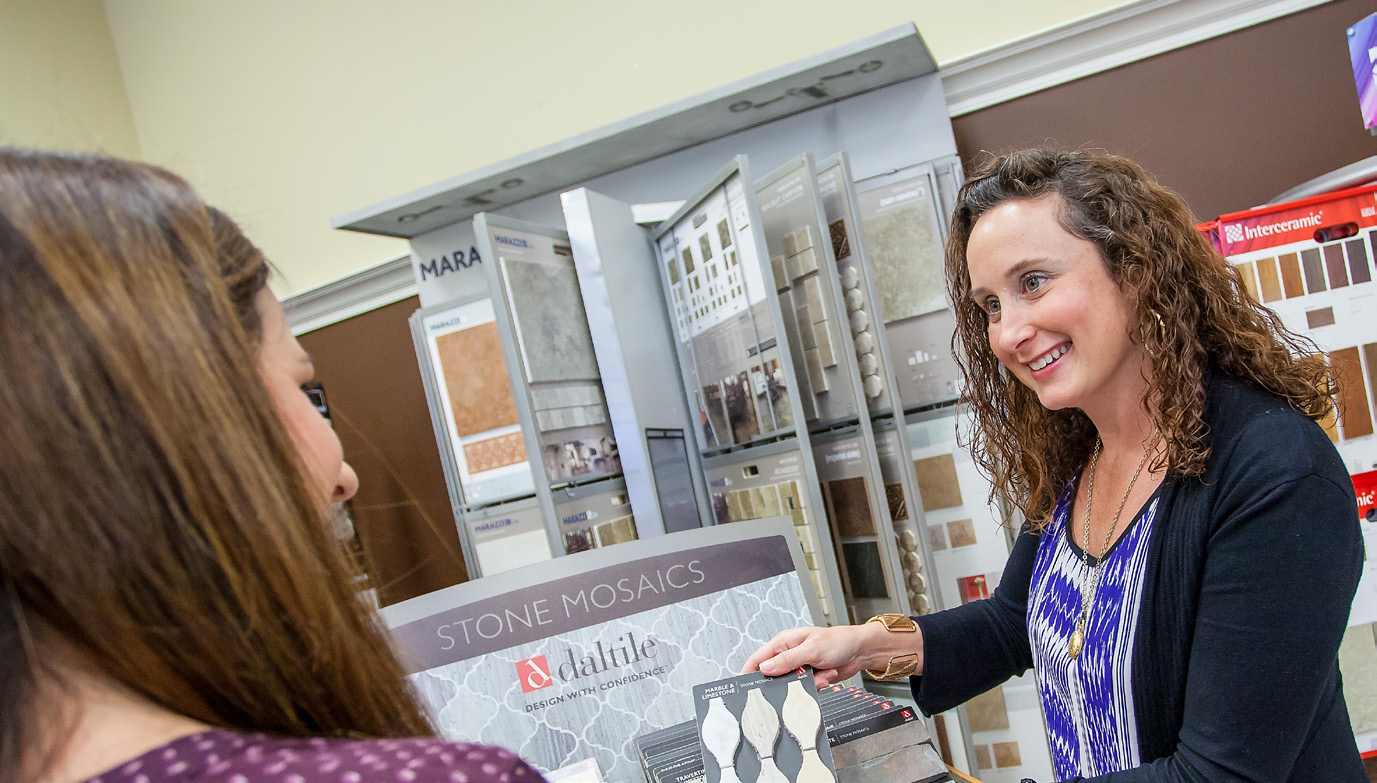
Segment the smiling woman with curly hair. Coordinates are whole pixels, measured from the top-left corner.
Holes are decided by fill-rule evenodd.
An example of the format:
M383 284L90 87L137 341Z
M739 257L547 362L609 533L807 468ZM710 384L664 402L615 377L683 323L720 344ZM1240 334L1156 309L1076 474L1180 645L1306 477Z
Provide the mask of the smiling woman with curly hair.
M745 667L773 674L810 663L830 682L869 667L882 677L910 676L916 702L929 714L949 709L1031 668L1035 673L1058 779L1108 781L1365 781L1340 684L1337 654L1364 559L1353 490L1341 459L1317 422L1333 414L1333 386L1324 358L1249 296L1234 271L1198 232L1183 200L1129 160L1101 153L1036 149L1002 155L977 168L959 193L947 250L947 283L958 326L953 343L974 425L967 445L992 482L992 496L1026 517L998 588L990 599L913 620L888 615L861 626L785 631L752 656Z

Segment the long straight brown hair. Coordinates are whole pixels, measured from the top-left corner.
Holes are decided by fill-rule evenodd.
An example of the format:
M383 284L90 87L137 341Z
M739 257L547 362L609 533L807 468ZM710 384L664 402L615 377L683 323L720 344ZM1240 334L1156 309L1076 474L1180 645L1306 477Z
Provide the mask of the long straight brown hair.
M58 639L104 674L157 704L210 725L287 735L410 736L434 733L382 631L350 587L351 568L321 518L297 454L256 371L255 319L245 314L245 289L263 284L225 279L211 215L186 182L156 167L102 158L0 149L0 780L19 780L44 768L63 741L33 728L35 694L46 677L44 640Z

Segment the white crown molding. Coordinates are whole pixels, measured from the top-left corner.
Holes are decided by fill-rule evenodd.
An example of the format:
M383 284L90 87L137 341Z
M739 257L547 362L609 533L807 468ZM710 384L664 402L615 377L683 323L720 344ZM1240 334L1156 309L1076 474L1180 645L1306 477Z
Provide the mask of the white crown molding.
M950 115L955 117L1175 49L1323 4L1329 0L1136 0L1018 39L947 62L939 65Z
M405 255L364 269L358 272L288 296L282 302L293 334L300 335L379 308L417 294L417 287L412 269L411 256Z

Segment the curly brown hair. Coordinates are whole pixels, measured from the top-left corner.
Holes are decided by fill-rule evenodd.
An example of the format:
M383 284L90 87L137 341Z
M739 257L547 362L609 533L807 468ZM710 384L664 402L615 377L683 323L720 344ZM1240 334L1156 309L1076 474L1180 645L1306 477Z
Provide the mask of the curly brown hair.
M946 251L946 279L957 323L952 347L964 379L964 401L971 406L977 424L963 441L993 484L991 498L1021 510L1034 530L1048 522L1058 492L1086 463L1098 436L1092 421L1079 409L1047 410L1034 392L1005 370L989 346L987 314L972 298L966 251L971 232L982 215L1003 202L1055 194L1059 199L1061 228L1096 245L1109 272L1126 296L1138 328L1130 331L1151 357L1151 383L1142 403L1165 440L1166 450L1152 465L1178 476L1202 475L1210 452L1206 432L1204 374L1211 363L1228 375L1257 384L1316 421L1332 414L1334 389L1325 360L1312 342L1289 331L1247 292L1238 273L1195 228L1196 222L1184 200L1128 159L1096 151L1028 149L988 159L970 175L958 194Z

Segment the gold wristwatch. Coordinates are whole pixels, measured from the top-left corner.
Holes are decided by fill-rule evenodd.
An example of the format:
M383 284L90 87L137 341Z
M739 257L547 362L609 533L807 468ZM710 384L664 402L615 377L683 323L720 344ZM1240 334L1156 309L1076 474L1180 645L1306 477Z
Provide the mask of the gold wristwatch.
M890 657L884 670L867 669L865 673L878 681L891 681L904 679L913 675L916 669L919 657L917 652ZM879 622L891 633L917 633L917 625L911 617L894 613L885 613L871 617L866 623Z

